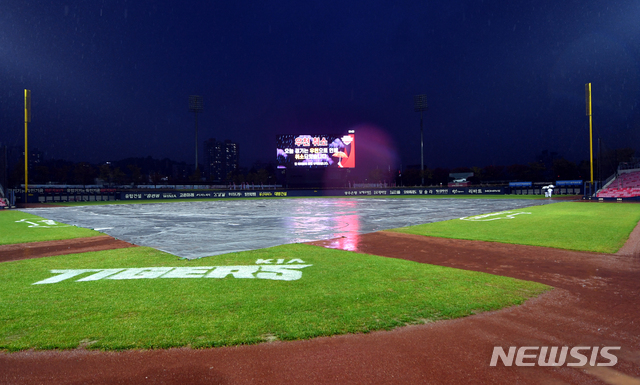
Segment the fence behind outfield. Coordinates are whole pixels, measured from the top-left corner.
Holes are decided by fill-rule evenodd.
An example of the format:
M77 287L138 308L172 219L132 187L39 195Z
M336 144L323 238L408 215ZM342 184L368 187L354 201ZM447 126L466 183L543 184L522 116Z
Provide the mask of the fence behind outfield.
M173 187L195 187L199 189L191 189L163 188L146 186L142 189L129 186L125 189L111 187L89 186L70 186L66 187L58 186L30 186L28 193L28 203L87 202L98 201L126 201L192 199L241 198L311 197L331 196L336 197L354 197L377 196L381 197L408 196L444 196L505 195L505 199L512 195L543 195L542 186L535 185L527 186L519 185L507 186L435 187L414 187L327 189L283 189L276 186L261 186L247 186L243 189L238 185L236 189L214 190L206 190L193 186L172 186ZM579 195L583 193L583 185L558 185L554 191L554 195ZM17 199L17 203L22 203L24 196L24 188L11 190Z

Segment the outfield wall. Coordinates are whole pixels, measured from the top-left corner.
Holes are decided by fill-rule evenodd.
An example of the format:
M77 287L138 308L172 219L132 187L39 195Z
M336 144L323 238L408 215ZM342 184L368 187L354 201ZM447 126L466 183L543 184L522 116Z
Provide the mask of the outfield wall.
M147 200L186 199L239 198L297 197L348 196L421 196L456 195L501 195L509 193L509 188L501 187L455 188L441 187L443 188L390 188L384 189L374 188L352 189L295 189L273 190L262 189L248 190L228 190L224 191L188 190L124 190L108 188L29 188L28 203L40 203L104 201L122 200L124 201ZM24 189L15 189L17 203L21 203L24 198Z
M217 191L199 190L182 190L168 189L163 191L159 189L145 190L91 187L87 188L29 188L28 203L86 202L97 201L122 201L188 199L245 198L302 197L314 197L331 196L335 197L380 196L412 196L503 195L540 195L544 192L539 188L523 186L512 187L504 186L494 187L440 187L418 188L371 188L349 189L287 189L275 190L265 189L221 190ZM555 189L554 195L582 195L582 187L564 187ZM24 196L24 189L14 190L17 203L22 203Z
M28 189L28 203L45 203L68 202L106 201L112 201L119 200L120 194L120 190L113 188L89 187L84 188L74 187L66 187L68 188L56 187L47 188L38 187ZM16 204L23 203L25 193L24 188L11 190L15 195Z
M505 187L498 188L425 188L419 189L415 188L407 189L403 188L385 189L353 189L349 190L341 189L313 190L297 189L273 191L274 190L245 190L221 191L209 192L205 191L185 192L177 192L173 191L169 192L121 192L120 200L143 200L166 199L195 199L218 198L258 198L281 197L318 197L327 196L338 197L343 196L347 197L362 196L417 196L458 195L505 194Z

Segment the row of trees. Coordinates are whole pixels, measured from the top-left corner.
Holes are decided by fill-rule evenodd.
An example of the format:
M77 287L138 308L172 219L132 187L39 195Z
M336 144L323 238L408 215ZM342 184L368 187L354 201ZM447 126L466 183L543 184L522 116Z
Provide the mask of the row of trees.
M583 161L578 165L564 159L559 159L554 161L552 168L547 168L543 163L533 162L526 164L515 164L507 166L465 167L461 167L450 169L446 168L424 169L424 175L425 185L446 185L453 180L448 174L455 173L474 173L467 180L473 184L501 184L510 181L520 181L543 182L559 180L590 179L589 164ZM406 186L421 185L422 175L419 168L410 168L399 174L395 183ZM369 177L373 180L379 176L375 173Z
M248 170L242 170L229 174L228 177L229 182L238 185L245 183L256 185L267 185L276 184L275 169L274 165L266 165L268 166L261 167L255 166Z
M45 160L29 165L29 184L56 184L85 185L102 184L106 185L177 184L213 183L203 178L201 170L194 170L192 165L167 159L158 160L148 157L146 158L131 158L96 165L85 162L73 162L62 160ZM228 183L243 183L264 184L275 183L275 167L267 165L260 168L254 167L248 170L241 170L227 176ZM17 186L24 183L24 161L22 160L13 166L9 173L9 186Z
M45 160L29 166L29 183L34 184L72 184L89 185L99 183L111 185L144 184L182 184L213 183L203 179L202 173L184 162L178 162L167 159L160 159L146 158L131 158L99 165L95 165L84 162L77 163L61 160ZM424 169L425 184L433 186L444 185L451 181L450 173L474 172L474 176L468 179L474 184L496 184L511 181L551 182L558 180L590 180L590 163L586 161L575 163L557 156L541 156L539 160L526 164L515 164L508 166L497 166ZM408 168L402 171L375 169L369 172L366 180L360 180L355 182L384 183L405 186L416 186L421 184L422 176L419 166ZM594 179L604 180L614 173L621 162L632 162L635 151L629 147L604 152L596 159L594 165ZM276 183L276 170L273 164L256 165L249 169L243 169L227 175L228 184L234 183L238 185L243 183L268 185ZM24 183L24 162L20 161L9 172L9 186L17 186Z
M425 185L437 186L441 184L445 185L451 181L449 173L462 173L473 172L474 176L468 179L473 184L499 184L512 181L551 182L559 180L591 180L591 166L589 161L583 161L576 163L563 158L543 153L537 161L524 164L515 164L508 166L462 167L450 169L446 168L424 169L424 175ZM604 180L615 173L619 163L633 161L635 151L631 147L607 151L601 154L594 161L594 180ZM373 170L369 173L368 181L372 183L394 181L398 185L411 186L420 185L423 176L418 165L404 170L395 175L385 170Z

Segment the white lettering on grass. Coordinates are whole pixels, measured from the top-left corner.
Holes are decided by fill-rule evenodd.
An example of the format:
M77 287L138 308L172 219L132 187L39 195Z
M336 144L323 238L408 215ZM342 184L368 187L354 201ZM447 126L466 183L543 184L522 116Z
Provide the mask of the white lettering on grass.
M201 278L210 270L214 268L210 266L203 266L199 267L177 267L162 276L162 278Z
M77 280L76 282L88 282L106 279L113 280L147 279L166 278L182 279L187 278L221 278L231 277L239 279L262 279L286 281L299 280L302 276L301 269L312 266L311 264L282 264L280 265L253 265L219 266L170 267L121 268L111 269L87 269L49 270L55 276L33 283L37 285L58 283L88 273L94 273ZM299 259L292 259L287 263L298 262L303 262ZM257 260L261 261L272 261L270 260Z
M107 279L117 280L130 279L150 279L157 278L173 269L174 268L168 267L156 267L154 268L131 268L124 271L115 275L107 277Z
M84 278L78 280L78 282L90 281L94 281L102 279L122 271L123 269L105 269L97 273Z
M312 265L290 265L288 266L262 266L260 271L268 271L265 273L261 272L257 274L257 278L276 280L281 280L288 281L297 280L301 278L303 272L296 270L290 270L293 269L300 269Z
M45 219L41 220L27 219L23 219L15 221L17 223L28 223L30 228L50 228L71 227L65 224L56 222L52 220Z
M53 274L61 274L35 283L34 284L46 284L57 283L74 277L88 272L95 272L102 271L99 269L78 269L74 270L49 270Z
M262 264L273 264L273 259L257 259L256 262L257 265ZM297 263L302 264L306 263L303 260L299 259L295 258L297 259L292 259L285 263L288 263L286 264L290 264ZM282 264L286 262L285 261L285 259L277 259L276 265L277 264Z
M231 274L235 278L255 278L252 274L259 270L261 266L217 266L213 271L206 275L206 278L224 278Z
M487 214L465 217L460 218L460 220L473 221L490 221L502 219L514 219L517 215L526 214L532 214L529 212L518 212L506 211L502 212Z

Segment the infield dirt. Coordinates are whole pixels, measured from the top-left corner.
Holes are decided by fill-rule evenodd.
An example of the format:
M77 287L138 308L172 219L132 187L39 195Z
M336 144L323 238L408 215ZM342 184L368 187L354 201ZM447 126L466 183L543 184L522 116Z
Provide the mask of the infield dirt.
M0 262L12 261L26 259L87 252L132 247L137 246L105 235L101 236L51 241L27 243L4 245L0 245Z

